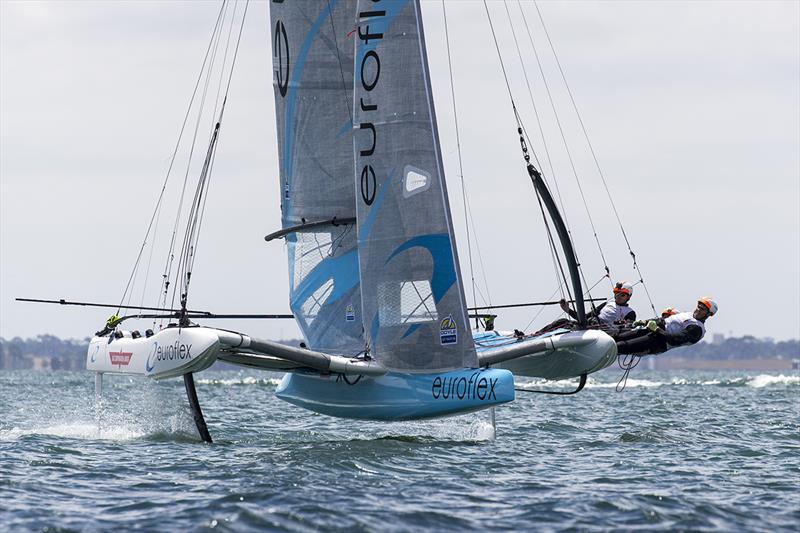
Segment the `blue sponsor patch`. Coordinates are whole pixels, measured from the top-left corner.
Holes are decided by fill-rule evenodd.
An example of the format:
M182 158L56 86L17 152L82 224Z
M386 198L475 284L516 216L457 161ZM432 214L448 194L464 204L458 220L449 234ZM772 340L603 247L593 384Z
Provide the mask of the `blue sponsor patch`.
M440 322L440 341L441 345L457 344L457 326L451 315L449 315Z
M354 308L352 304L351 304L346 307L345 311L346 317L346 321L350 322L351 321L355 321L355 312Z

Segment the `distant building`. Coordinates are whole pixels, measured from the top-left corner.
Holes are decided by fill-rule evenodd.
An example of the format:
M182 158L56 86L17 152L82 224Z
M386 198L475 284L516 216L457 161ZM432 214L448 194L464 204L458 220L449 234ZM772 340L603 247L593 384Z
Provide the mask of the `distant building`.
M721 344L723 343L725 339L725 335L721 333L714 333L712 337L712 344Z

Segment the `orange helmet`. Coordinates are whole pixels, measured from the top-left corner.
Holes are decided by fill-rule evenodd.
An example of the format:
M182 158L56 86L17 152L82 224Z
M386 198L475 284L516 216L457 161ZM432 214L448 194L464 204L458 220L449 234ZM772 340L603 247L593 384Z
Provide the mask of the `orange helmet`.
M661 316L663 319L676 314L679 312L676 308L672 307L668 307L661 311Z
M625 281L621 281L616 283L613 289L613 292L615 295L619 293L627 294L628 296L632 296L633 292L633 285Z
M712 316L716 314L718 310L718 306L715 301L708 297L703 297L698 300L698 304L701 304L707 308L710 316Z

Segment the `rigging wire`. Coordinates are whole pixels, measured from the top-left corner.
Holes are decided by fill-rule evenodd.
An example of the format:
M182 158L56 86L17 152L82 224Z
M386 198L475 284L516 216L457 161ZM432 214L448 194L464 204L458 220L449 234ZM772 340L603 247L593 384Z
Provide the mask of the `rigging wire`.
M488 283L488 278L483 260L483 257L480 246L480 242L477 238L475 241L476 250L476 254L478 258L481 274L484 284L485 296L478 285L475 286L479 295L480 295L483 302L492 305L492 299ZM469 202L469 198L467 198L467 203L466 207L472 227L476 227L470 203Z
M163 282L163 297L162 306L166 306L174 261L174 252L178 230L181 218L188 179L190 171L204 108L212 71L218 50L221 33L221 27L215 29L214 41L215 43L210 63L205 75L205 79L193 135L182 186L177 210L165 266L165 271L162 276ZM178 284L174 283L172 291L172 297L170 307L174 306L175 297L177 293Z
M558 196L561 209L568 235L572 240L572 235L566 218L566 214L561 197L552 162L546 141L540 118L533 94L524 60L521 51L512 19L508 7L508 3L504 1L504 6L514 42L526 84L530 101L534 112L548 161L553 177L553 182L555 185ZM537 195L539 202L539 206L546 229L550 245L551 256L556 270L556 276L558 279L560 269L561 278L566 280L564 273L562 264L558 254L556 245L552 236L552 232L547 220L541 200ZM539 167L543 167L539 161L537 155L529 138L528 143ZM526 137L528 137L526 129L522 128ZM571 298L571 294L567 285L567 292ZM559 287L563 286L565 284L560 284ZM562 298L565 296L562 291Z
M617 209L595 151L591 142L586 128L579 111L572 92L545 24L540 10L536 1L534 0L534 4L542 26L543 30L552 52L562 79L577 117L583 134L602 182L612 208L629 252L633 261L633 266L639 276L639 280L644 288L655 316L657 313L650 294L642 275L640 268L638 264L636 255L632 249L631 245ZM523 14L523 20L525 20L521 5L520 10Z
M472 291L472 298L473 306L477 306L476 291L476 284L473 265L471 239L469 221L467 210L467 200L466 183L464 177L462 156L455 91L452 65L449 33L448 29L446 9L444 0L442 0L442 6L448 63L450 86L452 100L457 150L459 170L459 174L461 185L462 199L464 206L464 220L466 235L468 254L468 259ZM479 319L476 317L476 328L479 327Z
M192 246L192 253L187 272L191 274L197 253L197 248L206 206L209 196L208 192L210 187L211 178L216 155L216 151L214 151L209 165L207 181L204 194L196 231L197 235ZM214 109L212 113L212 126L214 123L213 119L217 116L217 112L220 101L220 94L229 52L230 44L238 2L234 6L226 40L225 50L223 56L223 63L220 71ZM216 127L212 127L212 132L212 137L218 134ZM241 24L243 26L247 8L246 5ZM187 278L186 283L185 292L188 291L188 285L189 281ZM221 123L222 114L221 113L217 124ZM214 139L209 139L210 144ZM223 107L225 102L223 100Z
M534 53L555 119L564 147L573 174L592 230L593 235L597 245L604 268L611 284L610 271L598 235L591 212L576 169L573 157L568 145L561 121L558 115L557 109L537 50L529 27L524 12L520 7L523 19L529 39L533 48Z
M482 0L490 27L497 54L500 62L516 123L519 131L527 138L528 136L514 101L504 62L501 54L494 27L486 0ZM563 281L572 300L572 298L565 274L559 258L554 240L549 225L546 221L546 216L544 212L544 207L537 191L537 198L542 215L545 221L545 225L551 247L551 252L559 268L561 275L559 281ZM531 150L538 165L541 167L537 155L530 142L527 143L531 145ZM558 270L555 275L558 279ZM578 267L580 270L580 263Z
M189 117L202 77L215 37L228 1L224 1L219 11L211 37L191 96L190 101L181 126L178 138L175 145L161 190L159 195L144 238L124 291L120 301L120 309L125 300L139 266L140 261L155 221L160 217L160 211L163 199L171 174Z
M532 325L545 309L542 305L539 310L534 316L526 325L523 331L526 331ZM553 292L547 300L551 300L556 294L560 292L563 294L562 286L565 285L563 281L559 280L559 284L557 288Z
M524 60L518 43L511 16L508 7L507 2L504 2L506 12L523 72L530 100L534 113L550 171L556 191L563 218L569 234L571 235L571 229L567 217L554 167L543 128L542 121L533 94ZM541 169L544 166L539 165Z
M565 286L568 298L572 300L572 294L569 286L566 282L567 278L559 255L555 241L553 238L551 229L547 219L542 201L539 195L537 193L537 200L539 205L549 242L550 246L551 257L553 261L553 265L556 270L556 277L559 281L559 289ZM564 293L562 290L561 295L564 299Z
M196 239L193 245L191 237L196 232L199 239L199 227L202 222L208 197L207 193L215 154L214 147L218 133L219 122L212 130L206 157L187 223L179 263L179 269L174 287L178 286L177 280L183 280L181 294L182 308L185 308L185 296L188 292L188 287L191 274L191 267L196 256ZM227 60L233 26L235 20L238 3L235 2L231 16L223 59L216 90L214 109L211 114L213 126L219 105L219 98ZM216 56L216 49L209 70L209 81ZM222 32L220 32L217 42L218 47ZM199 221L196 211L200 209ZM206 194L202 194L205 189Z
M198 243L207 197L207 192L213 168L220 131L239 48L244 25L249 4L248 0L245 5L234 50L223 99L209 145L200 178L197 187L187 223L187 227L182 247L175 287L177 290L178 280L182 280L181 295L181 309L185 310L188 297L188 291ZM223 57L217 99L218 104L219 87L221 87L230 43L230 38L235 20L235 7L231 19L228 38Z
M491 17L486 0L483 0L483 3L487 17L500 64L510 100L517 122L519 123L519 117L516 111L516 107L510 86L504 62L502 57Z

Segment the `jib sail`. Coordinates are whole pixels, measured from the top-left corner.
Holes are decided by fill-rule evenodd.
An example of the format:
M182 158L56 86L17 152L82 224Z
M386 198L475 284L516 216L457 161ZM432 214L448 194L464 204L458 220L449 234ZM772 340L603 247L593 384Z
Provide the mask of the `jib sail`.
M372 355L387 368L406 370L434 370L477 366L477 359L469 327L441 159L420 10L418 1L360 0L357 11L358 26L355 33L354 98L354 138L356 195L363 317L365 333Z

